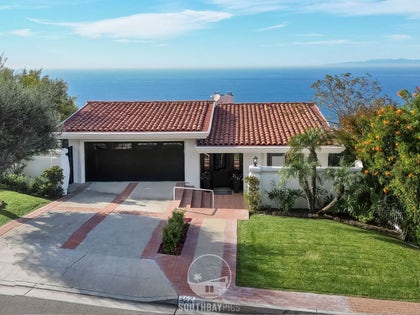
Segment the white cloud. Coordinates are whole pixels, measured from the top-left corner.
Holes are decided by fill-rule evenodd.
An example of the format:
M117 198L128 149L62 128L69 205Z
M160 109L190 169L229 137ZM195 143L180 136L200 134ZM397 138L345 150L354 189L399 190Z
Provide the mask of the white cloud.
M0 12L2 10L6 10L14 8L16 6L10 5L0 5Z
M255 14L264 12L277 11L310 12L320 12L343 15L400 15L415 18L420 18L420 7L415 0L301 0L297 1L289 0L261 0L257 1L253 0L207 0L225 9L234 14Z
M235 14L237 13L242 14L255 14L260 13L280 10L286 8L288 3L293 3L293 1L281 0L261 0L257 1L253 0L209 0L214 4L218 5L227 10Z
M19 29L11 31L10 34L17 36L24 37L28 37L34 35L34 33L28 28L24 28L26 29Z
M107 37L119 39L151 39L172 37L193 30L201 29L210 24L229 18L233 15L225 12L209 11L199 11L185 10L185 11L174 13L153 13L139 14L109 19L100 20L92 22L62 22L58 23L31 19L31 21L42 24L47 24L67 27L71 29L80 36L92 38Z
M399 15L420 18L420 6L413 0L320 0L316 1L312 1L304 6L305 10L348 15L357 15L361 16L366 15Z
M392 34L385 37L388 39L394 41L401 41L413 39L412 38L410 35L404 34Z
M345 39L341 39L339 40L332 40L314 41L301 41L295 42L292 44L297 45L302 45L302 46L306 45L310 46L321 45L340 45L349 44L352 42L350 41Z
M257 29L257 31L265 31L277 29L284 28L288 26L288 24L286 23L280 23L282 24L278 24L270 26Z
M117 38L119 39L114 39L113 42L126 44L133 43L144 43L144 41L133 39L121 38Z
M325 35L326 34L316 33L307 33L303 34L298 34L295 36L304 37L324 37Z

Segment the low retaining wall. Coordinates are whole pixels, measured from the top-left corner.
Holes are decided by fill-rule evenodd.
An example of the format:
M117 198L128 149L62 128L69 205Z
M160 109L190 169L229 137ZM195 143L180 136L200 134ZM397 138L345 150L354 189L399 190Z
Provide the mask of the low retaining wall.
M64 178L63 182L63 186L64 194L67 194L67 191L69 183L70 168L69 161L67 154L68 150L64 148L59 150L52 150L46 154L33 156L30 160L25 162L25 167L23 171L25 176L32 177L36 177L41 175L45 169L50 168L54 166L58 166L63 169Z
M260 181L260 196L262 205L268 205L275 208L275 203L268 198L267 191L269 191L279 183L280 177L280 171L286 167L260 166L255 166L251 165L249 168L249 176L253 176L257 177ZM334 195L334 191L332 189L332 180L324 180L326 170L338 167L318 167L317 171L323 182L322 187L332 194ZM285 186L286 188L295 189L301 189L298 182L297 178L292 178L288 180ZM302 198L298 198L295 203L294 208L307 208L307 203L306 199ZM355 166L349 169L353 172L357 172L362 170L363 165L360 161L356 161Z

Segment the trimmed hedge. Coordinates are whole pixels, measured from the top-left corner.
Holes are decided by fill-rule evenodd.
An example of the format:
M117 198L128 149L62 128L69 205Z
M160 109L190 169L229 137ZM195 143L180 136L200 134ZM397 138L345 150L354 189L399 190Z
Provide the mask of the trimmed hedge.
M174 210L171 216L168 220L167 225L163 229L162 247L161 248L163 254L179 255L182 250L183 242L185 239L188 228L188 224L184 222L184 211Z

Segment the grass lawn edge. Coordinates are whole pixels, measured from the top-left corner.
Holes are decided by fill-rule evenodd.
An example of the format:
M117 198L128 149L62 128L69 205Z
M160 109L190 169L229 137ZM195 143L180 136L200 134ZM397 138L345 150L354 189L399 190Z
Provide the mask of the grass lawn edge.
M420 302L420 251L404 242L377 232L334 221L257 215L251 217L249 221L240 221L238 226L237 286L245 287L333 295L413 302Z
M0 190L0 200L6 202L6 205L4 209L0 209L0 227L12 221L20 218L30 213L43 207L52 202L52 201L47 199L33 196L12 191L8 190Z

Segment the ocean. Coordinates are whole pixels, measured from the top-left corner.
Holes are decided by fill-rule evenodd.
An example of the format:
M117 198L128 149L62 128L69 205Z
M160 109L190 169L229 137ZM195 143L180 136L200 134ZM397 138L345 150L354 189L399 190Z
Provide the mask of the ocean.
M222 70L44 70L43 73L48 75L52 78L59 78L64 80L68 83L69 95L76 97L76 102L79 107L85 104L89 100L142 100L146 101L157 100L208 100L215 91L220 93L233 92L235 102L304 102L313 100L315 91L311 88L311 84L320 79L324 78L326 74L337 74L349 72L356 76L364 75L368 73L382 86L383 92L397 101L401 102L396 93L401 89L407 89L414 92L415 87L420 85L420 67L397 67L391 67L319 68L305 68Z

